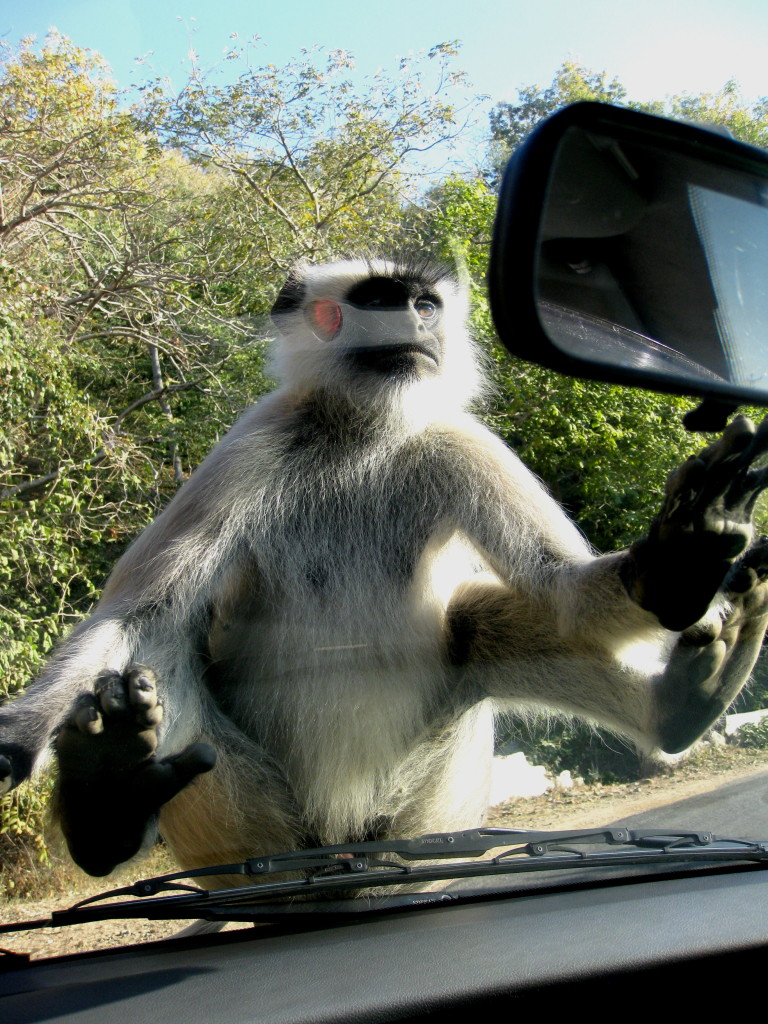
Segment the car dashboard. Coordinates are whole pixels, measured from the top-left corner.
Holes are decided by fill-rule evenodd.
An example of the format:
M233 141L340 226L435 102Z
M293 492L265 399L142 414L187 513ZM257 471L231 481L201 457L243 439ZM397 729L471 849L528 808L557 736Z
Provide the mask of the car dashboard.
M0 974L0 1019L6 1024L36 1021L121 1024L138 1020L182 1020L210 1024L355 1021L365 1022L434 1020L459 1009L553 1010L583 1007L587 998L598 997L593 1010L611 1017L676 1010L707 1017L721 998L737 1002L762 988L761 968L768 950L768 874L759 866L726 867L694 872L610 879L503 895L498 892L395 912L374 912L344 917L318 915L254 928L27 963L15 962Z

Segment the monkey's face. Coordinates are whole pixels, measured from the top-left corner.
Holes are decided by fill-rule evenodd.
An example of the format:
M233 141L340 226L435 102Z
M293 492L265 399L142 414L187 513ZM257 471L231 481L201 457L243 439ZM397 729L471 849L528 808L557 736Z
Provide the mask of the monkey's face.
M439 270L402 266L386 260L348 261L317 267L299 267L284 286L272 310L273 319L282 336L276 361L281 377L302 390L317 388L370 400L428 385L462 392L461 401L465 402L477 379L472 346L465 331L466 295L457 280Z
M401 280L383 276L371 276L354 285L340 302L328 297L313 299L306 306L306 316L313 333L320 341L333 345L354 376L369 374L387 377L416 379L438 373L443 357L444 342L442 326L443 303L438 291L417 280Z

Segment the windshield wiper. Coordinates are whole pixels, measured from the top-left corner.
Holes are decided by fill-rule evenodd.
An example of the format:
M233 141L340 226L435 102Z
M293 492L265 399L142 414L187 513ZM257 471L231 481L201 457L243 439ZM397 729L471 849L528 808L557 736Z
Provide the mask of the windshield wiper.
M0 925L0 933L120 918L170 919L175 918L244 919L307 911L307 903L264 904L277 897L318 896L345 890L419 883L512 873L610 865L702 860L768 862L768 841L753 841L716 836L706 831L635 829L608 827L600 829L541 831L489 828L427 835L411 839L372 840L254 857L245 861L171 873L149 878L90 897L45 919ZM246 875L254 883L208 890L180 881L206 877ZM441 902L454 897L439 891L405 894L407 904ZM300 872L300 878L260 881L266 876ZM116 903L104 901L135 896ZM497 850L488 859L476 859Z

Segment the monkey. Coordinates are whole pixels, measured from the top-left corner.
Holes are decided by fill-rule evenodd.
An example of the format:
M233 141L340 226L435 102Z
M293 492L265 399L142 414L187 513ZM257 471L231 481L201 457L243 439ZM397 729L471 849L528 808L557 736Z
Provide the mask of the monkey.
M274 303L276 389L248 409L116 565L92 614L60 646L35 684L0 709L0 785L8 791L54 752L57 763L56 812L74 860L87 872L101 876L131 857L159 831L184 869L283 850L478 827L487 811L495 715L544 709L601 724L648 750L680 751L690 746L731 703L748 679L768 623L768 539L753 538L752 509L768 478L751 465L768 447L768 427L737 416L717 440L670 475L658 515L645 536L622 552L598 555L544 486L472 410L486 388L481 359L467 329L468 291L451 271L422 261L371 257L295 267Z

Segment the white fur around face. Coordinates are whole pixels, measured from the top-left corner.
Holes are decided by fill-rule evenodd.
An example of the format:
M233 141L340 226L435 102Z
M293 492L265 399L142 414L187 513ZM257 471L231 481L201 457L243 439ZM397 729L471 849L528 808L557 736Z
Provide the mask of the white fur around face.
M324 340L313 331L305 313L308 304L318 299L331 299L343 307L349 290L365 276L390 276L397 273L396 264L386 260L350 260L326 265L297 267L304 289L304 299L299 309L275 317L279 335L273 346L271 370L282 385L298 395L320 388L335 396L341 396L375 412L379 411L395 418L398 430L418 431L430 423L451 418L477 400L485 387L476 346L467 332L468 298L466 288L455 278L446 276L437 280L430 290L438 295L442 306L441 328L443 336L443 347L440 364L434 373L424 373L393 385L391 380L355 379L344 359L344 351L351 339ZM379 313L372 321L382 321Z

